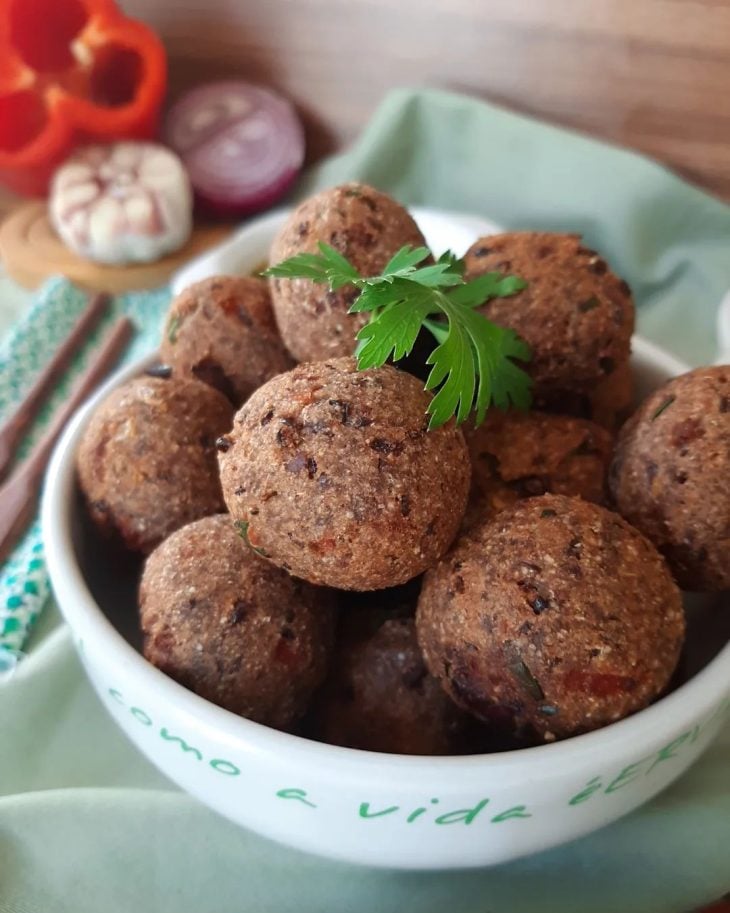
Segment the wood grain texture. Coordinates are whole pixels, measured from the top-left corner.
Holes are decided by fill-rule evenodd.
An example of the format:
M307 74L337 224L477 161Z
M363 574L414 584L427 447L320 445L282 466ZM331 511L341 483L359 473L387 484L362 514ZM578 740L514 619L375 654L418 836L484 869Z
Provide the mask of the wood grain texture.
M170 53L173 93L208 78L234 74L274 85L291 96L306 116L312 155L319 156L354 138L388 88L405 85L433 86L462 90L648 153L694 181L730 199L730 0L396 0L123 0L126 11L153 24L161 32Z
M51 224L45 201L35 200L16 205L0 223L0 253L5 273L21 286L35 291L48 277L59 274L63 275L80 287L93 291L106 291L115 294L136 290L155 288L165 284L183 264L224 241L233 229L230 224L197 224L187 242L182 248L151 263L141 263L124 266L104 265L83 258L66 247Z

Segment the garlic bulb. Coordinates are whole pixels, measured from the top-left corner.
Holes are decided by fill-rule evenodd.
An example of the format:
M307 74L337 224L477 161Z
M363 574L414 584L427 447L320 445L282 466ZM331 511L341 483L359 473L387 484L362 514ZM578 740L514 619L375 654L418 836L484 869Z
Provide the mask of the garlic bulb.
M101 263L118 265L152 262L178 249L188 240L192 227L192 192L186 171L180 159L167 148L155 143L128 141L105 145L94 145L79 149L56 172L52 181L49 205L51 222L65 244L82 257Z

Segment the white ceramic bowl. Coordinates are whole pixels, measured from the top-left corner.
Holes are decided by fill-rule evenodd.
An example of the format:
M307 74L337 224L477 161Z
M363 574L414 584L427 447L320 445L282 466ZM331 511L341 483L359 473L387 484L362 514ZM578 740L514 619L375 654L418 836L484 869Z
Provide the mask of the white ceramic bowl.
M631 811L664 788L693 763L720 729L730 701L730 644L709 659L701 650L689 660L698 670L688 682L646 710L602 730L550 745L493 755L435 758L387 755L327 746L267 728L221 709L182 687L146 662L138 651L132 582L103 564L95 537L85 526L75 488L74 461L80 437L94 407L109 390L142 370L142 362L119 373L77 414L60 441L49 469L42 503L42 521L52 585L90 680L115 720L144 754L181 787L233 821L279 841L325 856L383 867L427 869L489 865L541 850L581 836ZM634 363L642 394L687 366L639 338L634 342ZM277 220L271 215L266 232L255 226L230 253L227 268L262 262ZM699 605L689 614L697 631L721 613L705 615Z

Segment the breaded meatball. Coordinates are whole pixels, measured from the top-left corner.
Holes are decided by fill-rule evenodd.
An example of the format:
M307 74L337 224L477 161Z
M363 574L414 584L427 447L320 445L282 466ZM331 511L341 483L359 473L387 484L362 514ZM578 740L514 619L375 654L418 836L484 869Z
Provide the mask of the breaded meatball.
M347 747L401 754L438 755L457 753L465 748L472 721L447 695L438 681L428 673L416 638L414 618L410 617L387 617L388 613L343 607L343 628L338 639L330 675L316 702L317 734L322 741Z
M198 380L174 380L145 376L131 380L113 391L97 408L83 434L77 456L77 477L92 519L103 533L119 539L130 550L147 553L172 532L185 524L224 509L216 462L215 439L229 430L233 420L233 408L223 395Z
M389 366L358 372L354 358L344 358L302 365L260 387L236 415L232 432L220 444L220 468L225 500L231 515L246 525L249 541L275 564L308 581L342 589L369 590L399 585L423 572L446 551L455 536L464 513L470 481L470 461L462 433L452 422L429 432L427 410L431 398L416 378Z
M730 365L700 368L669 381L650 395L624 426L619 437L610 474L610 486L619 511L651 540L665 556L680 586L687 590L718 591L730 588Z
M572 417L535 412L503 411L492 408L479 428L467 423L464 431L472 462L472 496L483 499L485 509L493 514L523 498L550 493L579 496L599 504L606 501L606 477L612 453L612 436L603 428L589 421Z
M390 197L364 184L348 183L321 192L307 199L294 210L272 245L270 259L272 266L299 253L319 253L318 242L326 242L346 257L363 276L379 274L393 255L404 245L425 246L425 239L407 210ZM368 320L368 314L348 315L347 311L358 293L351 285L332 293L325 284L316 284L306 279L271 279L271 293L275 316L285 345L297 361L313 361L353 354L356 333Z
M589 395L589 411L588 418L611 431L616 431L629 416L634 406L635 390L635 381L630 359L618 364L614 372L598 383Z
M618 515L579 498L546 495L522 501L461 538L445 558L425 576L417 611L417 635L428 666L458 704L486 722L504 724L547 741L599 728L645 707L665 690L678 660L684 636L684 618L681 597L664 561L652 544Z
M535 397L533 405L538 409L553 413L573 416L590 420L615 433L631 413L635 400L635 382L631 362L627 360L616 367L615 371L588 391L564 391L557 390L543 391Z
M187 525L166 539L147 559L139 588L140 619L144 637L144 655L149 661L190 690L232 712L276 728L286 728L304 712L311 695L325 674L334 634L333 595L295 579L257 556L241 539L229 515L215 515Z
M497 324L511 328L529 344L533 356L526 369L534 379L536 396L551 391L580 391L592 389L628 359L634 324L634 306L629 286L613 273L597 253L582 246L580 236L537 232L517 232L481 238L466 253L466 278L471 279L492 271L516 275L528 281L527 287L515 296L490 300L480 307L481 312Z
M195 283L184 290L173 300L168 314L160 348L160 358L173 368L175 376L194 377L212 386L228 397L236 407L240 406L256 388L272 377L291 368L292 362L279 337L272 312L267 282L263 279L251 277L216 276Z

